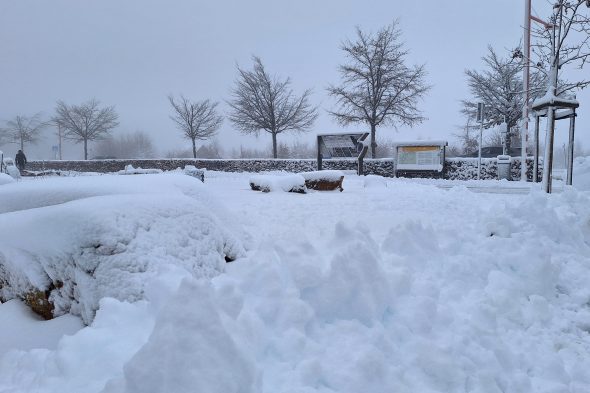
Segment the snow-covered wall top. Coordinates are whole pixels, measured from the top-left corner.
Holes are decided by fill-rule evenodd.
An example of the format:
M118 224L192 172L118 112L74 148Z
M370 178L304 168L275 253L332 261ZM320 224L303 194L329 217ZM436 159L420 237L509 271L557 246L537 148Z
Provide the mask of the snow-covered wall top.
M122 159L120 160L57 161L30 161L27 165L27 170L36 171L52 170L65 171L94 172L106 173L124 170L127 165L131 165L135 168L156 168L166 171L191 165L213 171L236 172L259 172L272 171L301 172L316 171L318 162L314 159L156 159L132 160ZM438 177L456 180L468 180L477 178L477 158L446 158L443 173L437 175L432 173L413 173L409 172L397 173L401 176ZM364 159L364 166L365 174L393 177L393 161L389 159ZM357 171L357 161L353 159L332 159L323 161L323 169L330 170L342 170ZM482 159L482 179L497 179L497 163L495 158ZM510 171L513 180L518 180L520 176L520 160L512 158ZM532 179L532 160L527 160L528 174L529 179Z

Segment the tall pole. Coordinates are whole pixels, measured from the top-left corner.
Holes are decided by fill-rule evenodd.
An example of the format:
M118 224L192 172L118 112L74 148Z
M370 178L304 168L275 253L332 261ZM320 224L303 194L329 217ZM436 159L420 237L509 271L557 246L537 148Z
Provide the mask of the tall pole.
M477 180L480 180L481 174L481 163L482 145L482 141L483 125L485 114L485 107L484 103L481 102L477 104L477 119L480 123L479 147L478 152L478 157L477 176Z
M530 45L531 7L531 0L525 0L524 31L524 37L523 41L524 49L524 55L523 82L524 98L523 111L522 115L523 119L521 131L521 174L520 181L527 182L526 148L528 129L528 118L529 96L530 66Z
M567 172L566 185L572 185L573 169L574 144L574 138L575 122L576 114L574 110L570 118L569 137L569 141L567 159L568 157L567 166Z
M58 140L59 147L58 145L59 153L59 160L62 160L62 138L63 140L62 128L60 124L58 124L58 136L59 142Z

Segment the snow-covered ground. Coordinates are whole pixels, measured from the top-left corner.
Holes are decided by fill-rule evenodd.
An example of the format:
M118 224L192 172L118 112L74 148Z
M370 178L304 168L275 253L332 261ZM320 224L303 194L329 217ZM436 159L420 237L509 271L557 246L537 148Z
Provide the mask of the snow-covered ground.
M515 189L523 185L492 182L468 183L345 176L344 192L264 193L250 191L249 174L208 172L205 184L190 183L161 175L141 175L143 187L124 185L135 176L121 176L113 183L110 176L22 181L0 186L0 200L10 187L12 208L0 215L4 228L16 217L26 217L30 226L48 217L47 209L62 209L70 203L89 204L93 197L118 198L132 211L131 197L145 198L145 193L173 194L170 201L184 196L204 205L246 248L244 256L226 265L220 274L200 277L181 263L163 263L156 275L151 275L141 300L131 303L111 297L100 298L98 312L88 327L68 314L51 321L37 321L17 299L0 305L0 392L304 392L589 392L590 388L590 180L590 160L577 162L576 187L548 196L533 186L528 193L471 192L465 185L494 189L494 185ZM171 229L158 229L166 232L166 241L176 240ZM33 190L48 189L46 198ZM151 209L156 218L165 210Z

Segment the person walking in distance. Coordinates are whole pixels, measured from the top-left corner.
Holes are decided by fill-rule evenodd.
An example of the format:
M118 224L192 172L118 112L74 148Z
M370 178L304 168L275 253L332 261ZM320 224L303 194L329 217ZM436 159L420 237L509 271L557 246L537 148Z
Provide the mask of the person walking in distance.
M22 172L25 168L27 161L26 157L22 150L18 150L18 151L15 157L15 163L18 169Z

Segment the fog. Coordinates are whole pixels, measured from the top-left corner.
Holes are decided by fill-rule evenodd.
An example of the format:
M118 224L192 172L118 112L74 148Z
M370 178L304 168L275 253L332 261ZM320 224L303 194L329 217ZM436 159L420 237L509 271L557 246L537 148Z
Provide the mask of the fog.
M507 56L521 41L524 2L512 0L477 2L472 0L438 1L362 1L338 0L284 2L276 1L189 1L103 0L94 2L74 0L41 1L21 0L0 2L0 124L18 114L31 115L40 111L47 117L52 116L56 100L77 104L94 97L106 105L115 105L120 123L114 134L141 130L152 136L158 154L163 156L169 151L189 148L190 142L183 139L168 116L172 113L166 95L181 94L193 99L209 98L220 102L221 111L228 110L225 103L236 76L236 65L250 67L253 54L261 57L270 73L291 78L296 92L313 88L312 101L320 107L319 116L312 131L307 134L279 135L279 142L303 141L312 144L316 134L354 130L367 131L365 124L345 129L334 122L326 112L334 104L325 91L327 84L339 82L337 67L345 59L339 45L347 37L354 37L355 25L372 32L398 19L406 46L411 51L407 61L413 64L426 64L427 80L433 87L420 106L428 120L413 128L379 127L377 137L391 140L444 139L454 143L453 133L465 122L460 112L462 99L470 99L464 69L480 69L488 44ZM270 145L270 135L263 133L258 137L240 135L226 119L216 138L226 151L243 146L263 148ZM576 140L590 148L589 118L590 93L583 91L578 96L581 106ZM38 146L25 146L30 158L52 158L51 146L58 143L48 128ZM64 158L82 158L82 146L69 143L64 146ZM546 1L535 0L533 7L536 15L545 19L551 10ZM566 125L561 124L557 133L556 146L565 142ZM2 145L0 149L12 156L17 145ZM565 70L565 78L575 79L581 74Z

